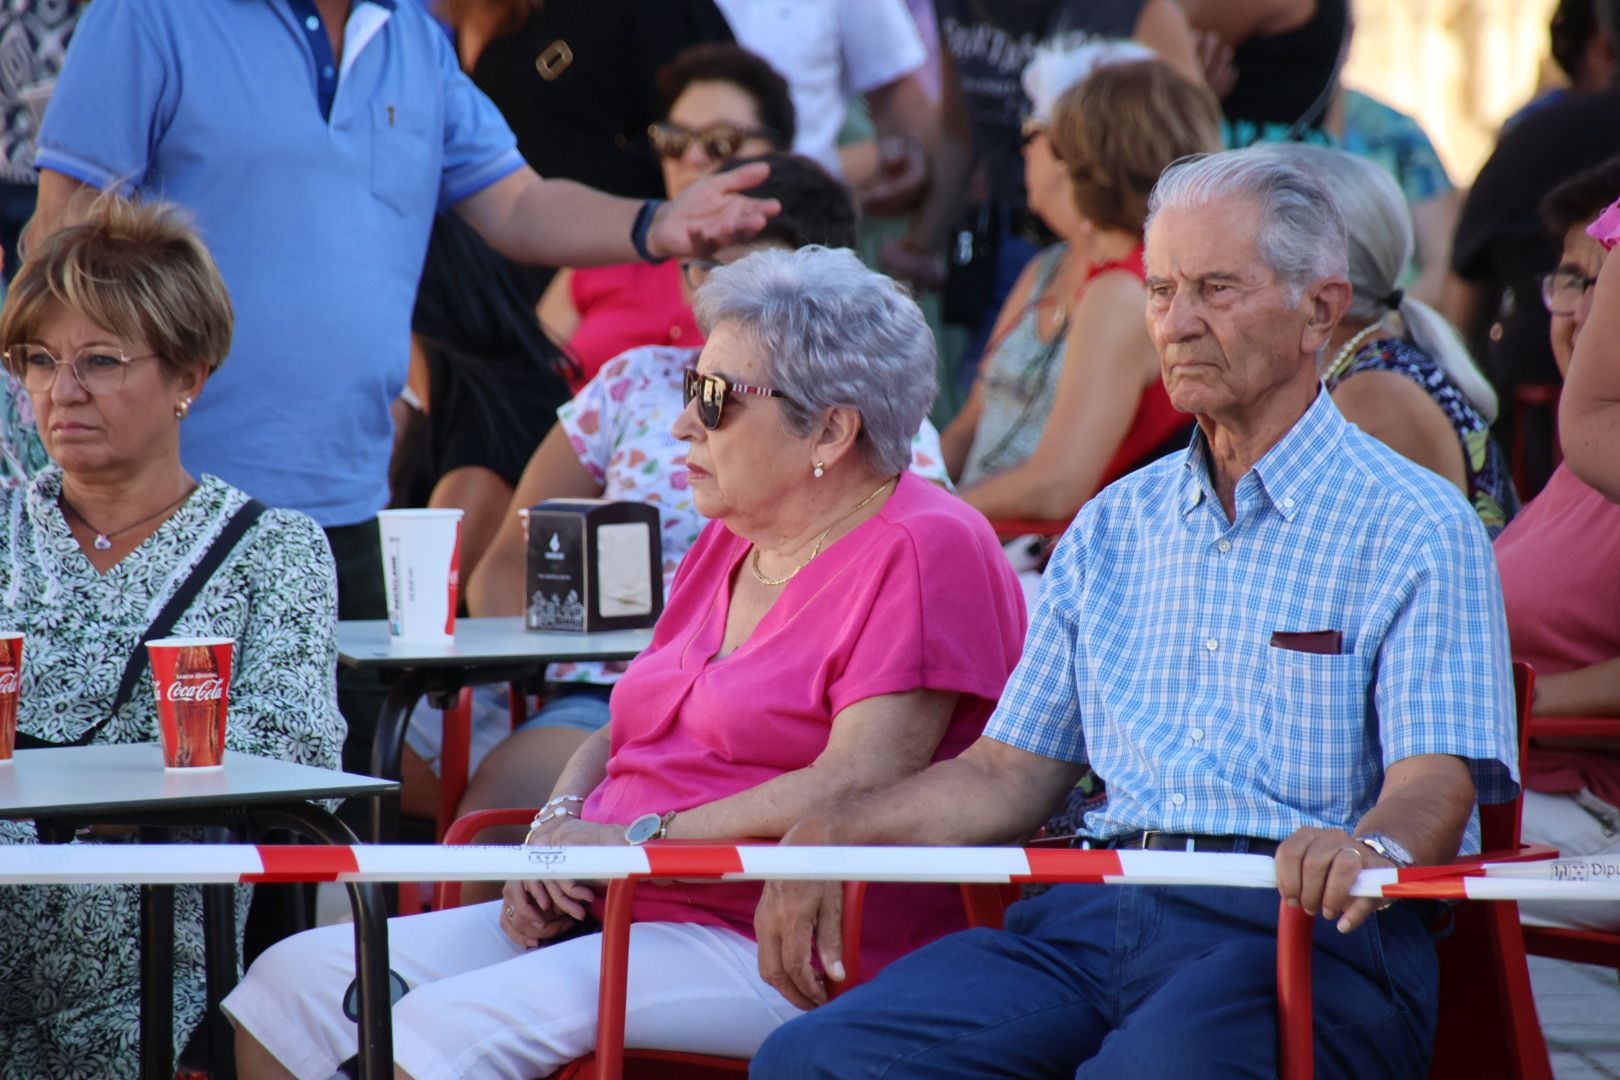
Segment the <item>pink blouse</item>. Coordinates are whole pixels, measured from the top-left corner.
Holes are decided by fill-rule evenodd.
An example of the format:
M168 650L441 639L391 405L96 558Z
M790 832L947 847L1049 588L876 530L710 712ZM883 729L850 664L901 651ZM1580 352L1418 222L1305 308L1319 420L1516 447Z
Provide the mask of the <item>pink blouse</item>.
M624 824L645 813L684 809L715 801L812 764L826 746L837 713L866 698L928 688L962 695L933 760L953 757L978 736L1021 651L1026 619L1018 583L984 517L954 496L907 473L880 511L800 570L746 641L723 659L713 659L722 644L732 583L752 545L712 521L682 562L650 647L632 663L612 694L611 752L605 779L582 808L588 820ZM956 888L948 886L880 885L870 891L864 918L863 963L868 974L905 952L965 924ZM676 885L640 887L634 918L726 926L752 938L758 884Z
M1502 580L1504 601L1514 659L1528 662L1542 675L1565 673L1620 656L1620 507L1580 480L1566 465L1559 465L1543 490L1508 524L1493 545ZM1620 806L1620 753L1536 746L1521 767L1526 789L1554 794L1588 788L1604 800Z
M628 349L650 345L694 347L703 345L703 338L682 289L681 274L678 262L671 260L657 264L635 263L574 270L569 277L570 296L580 319L568 342L568 350L583 372L570 388L576 392L606 363Z

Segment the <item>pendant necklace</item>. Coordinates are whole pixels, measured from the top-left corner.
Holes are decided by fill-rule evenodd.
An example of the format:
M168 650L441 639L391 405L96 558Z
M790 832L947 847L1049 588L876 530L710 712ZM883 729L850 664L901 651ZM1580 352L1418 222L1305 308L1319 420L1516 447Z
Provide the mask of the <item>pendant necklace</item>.
M113 547L112 539L130 531L174 509L187 499L196 489L196 485L192 485L175 500L156 511L130 524L114 530L101 530L91 523L72 505L64 494L59 496L59 502L64 509L82 524L96 534L92 546L99 551L109 550Z

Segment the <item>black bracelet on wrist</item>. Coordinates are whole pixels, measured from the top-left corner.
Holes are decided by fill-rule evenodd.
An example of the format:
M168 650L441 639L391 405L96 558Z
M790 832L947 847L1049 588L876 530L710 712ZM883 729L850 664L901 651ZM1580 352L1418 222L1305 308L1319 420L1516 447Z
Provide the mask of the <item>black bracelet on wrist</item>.
M657 258L652 255L647 243L648 236L657 210L664 204L665 200L659 199L648 199L643 202L634 221L630 236L632 244L639 257L644 261L651 264L657 264L667 261L663 258Z

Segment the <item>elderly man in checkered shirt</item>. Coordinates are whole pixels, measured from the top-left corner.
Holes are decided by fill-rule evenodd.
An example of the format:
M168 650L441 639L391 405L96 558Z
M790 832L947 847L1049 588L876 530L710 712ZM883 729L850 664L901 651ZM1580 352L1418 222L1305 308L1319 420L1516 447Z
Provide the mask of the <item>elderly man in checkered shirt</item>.
M784 843L1000 844L1031 834L1088 764L1108 783L1108 803L1085 821L1094 845L1274 854L1282 897L1314 915L1318 1076L1423 1076L1436 1016L1436 961L1424 910L1349 897L1355 874L1368 867L1444 863L1477 846L1476 802L1511 799L1517 784L1508 641L1494 561L1479 521L1455 488L1347 423L1318 382L1318 356L1348 302L1345 225L1326 190L1281 158L1236 150L1178 164L1159 180L1147 229L1148 321L1172 401L1199 421L1190 449L1116 482L1084 508L1055 551L1021 660L983 737L965 753L865 799L827 807L790 831ZM839 977L838 889L804 882L770 885L756 917L763 975L808 1013L773 1034L753 1062L755 1077L1167 1077L1275 1075L1275 898L1254 889L1065 884L1012 907L1003 931L971 930L928 945L830 1005L810 957Z

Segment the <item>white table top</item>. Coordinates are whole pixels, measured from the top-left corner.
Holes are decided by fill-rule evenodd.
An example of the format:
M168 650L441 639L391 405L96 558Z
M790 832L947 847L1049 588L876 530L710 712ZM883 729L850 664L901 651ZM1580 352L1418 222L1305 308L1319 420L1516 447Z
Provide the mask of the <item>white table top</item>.
M607 631L588 633L527 630L521 617L457 618L454 641L446 643L399 642L391 637L386 620L340 620L337 631L340 664L358 669L494 667L528 663L540 665L557 662L625 660L633 658L651 644L652 629Z
M202 770L165 770L159 745L152 743L18 750L11 764L0 766L0 818L83 817L87 815L292 802L298 800L384 794L398 790L397 782L226 751L222 768Z

